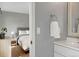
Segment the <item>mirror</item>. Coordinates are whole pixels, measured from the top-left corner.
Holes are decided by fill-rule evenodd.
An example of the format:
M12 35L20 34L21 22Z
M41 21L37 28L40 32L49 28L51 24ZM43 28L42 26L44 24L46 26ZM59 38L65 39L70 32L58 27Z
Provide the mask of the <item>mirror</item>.
M79 2L72 2L68 3L68 35L70 36L79 37Z

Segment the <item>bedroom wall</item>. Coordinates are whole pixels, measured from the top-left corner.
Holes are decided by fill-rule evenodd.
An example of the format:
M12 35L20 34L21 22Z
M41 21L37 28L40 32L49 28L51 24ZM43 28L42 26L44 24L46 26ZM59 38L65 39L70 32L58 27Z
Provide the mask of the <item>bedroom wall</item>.
M16 32L17 28L20 27L29 27L29 15L27 14L18 13L12 12L6 12L4 10L2 16L1 14L2 19L0 19L0 23L3 19L3 24L2 22L3 26L7 27L8 31L6 35L11 36L11 32L17 33Z
M53 51L54 49L53 44L54 40L53 42L54 38L51 38L50 35L50 31L49 27L50 21L50 17L49 16L51 12L55 13L57 15L57 19L60 24L61 36L60 34L61 38L59 39L66 39L67 35L67 3L61 2L63 3L59 2L61 3L54 3L56 2L52 3L45 3L47 2L43 3L45 2L40 3L42 2L37 3L39 2L35 3L35 25L36 29L35 27L36 31L35 29L36 33L35 46L35 56L38 57L48 57L53 56L54 52ZM40 27L40 34L37 34L37 27Z

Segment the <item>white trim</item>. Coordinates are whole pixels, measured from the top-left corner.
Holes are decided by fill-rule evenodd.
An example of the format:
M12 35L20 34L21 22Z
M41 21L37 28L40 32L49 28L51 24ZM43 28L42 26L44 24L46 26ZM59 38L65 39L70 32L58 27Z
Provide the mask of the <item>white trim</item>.
M35 55L35 3L33 2L32 1L29 5L29 24L30 34L30 38L32 41L32 45L30 45L30 57L34 57Z

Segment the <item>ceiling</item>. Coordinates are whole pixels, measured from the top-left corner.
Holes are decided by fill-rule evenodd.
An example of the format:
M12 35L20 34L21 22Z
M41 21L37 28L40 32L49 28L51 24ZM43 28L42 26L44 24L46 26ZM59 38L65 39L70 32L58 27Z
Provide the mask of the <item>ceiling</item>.
M29 12L29 2L0 2L0 6L1 10L12 12L23 13L28 14Z

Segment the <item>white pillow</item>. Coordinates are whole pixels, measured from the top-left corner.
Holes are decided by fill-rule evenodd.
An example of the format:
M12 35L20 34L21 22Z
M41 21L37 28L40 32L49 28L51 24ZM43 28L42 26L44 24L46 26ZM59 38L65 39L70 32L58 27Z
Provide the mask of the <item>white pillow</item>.
M26 31L19 30L19 35L25 34L29 34L29 31L25 30Z

